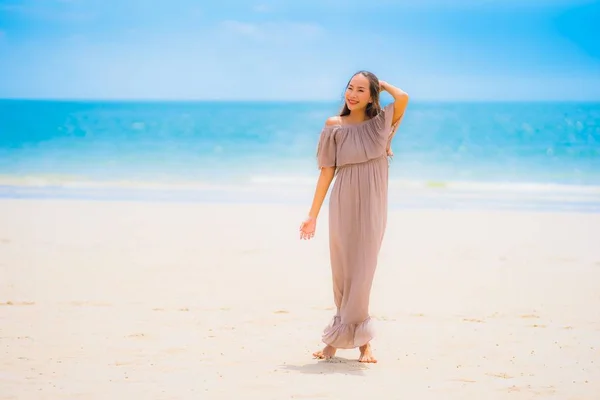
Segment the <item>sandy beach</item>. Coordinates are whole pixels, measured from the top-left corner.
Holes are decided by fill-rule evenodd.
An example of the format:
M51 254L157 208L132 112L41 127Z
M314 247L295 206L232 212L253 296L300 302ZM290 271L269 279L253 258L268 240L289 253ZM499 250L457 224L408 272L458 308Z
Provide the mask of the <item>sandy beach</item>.
M600 214L405 210L391 212L372 294L371 311L379 333L372 346L379 363L365 366L355 361L359 351L340 351L332 362L312 360L311 353L322 347L319 336L333 314L327 236L327 209L322 212L314 241L299 241L298 227L308 208L265 205L19 200L1 200L0 205L0 400L91 399L441 399L521 399L600 400Z

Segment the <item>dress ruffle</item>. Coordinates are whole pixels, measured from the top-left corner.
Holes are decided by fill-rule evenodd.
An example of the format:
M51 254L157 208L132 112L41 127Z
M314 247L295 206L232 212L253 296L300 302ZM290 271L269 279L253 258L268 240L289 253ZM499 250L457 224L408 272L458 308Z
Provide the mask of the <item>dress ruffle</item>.
M324 127L322 131L318 142L317 151L317 160L318 168L331 167L337 166L336 157L337 151L336 147L335 132L331 127Z
M317 149L317 160L319 168L328 167L341 167L345 165L363 163L383 156L386 152L389 139L392 132L393 102L384 107L378 115L364 122L357 124L325 126L322 130L319 139Z
M353 349L364 345L370 342L375 337L373 322L370 317L360 323L346 324L341 324L341 317L336 315L325 329L322 336L322 339L324 343L338 349Z

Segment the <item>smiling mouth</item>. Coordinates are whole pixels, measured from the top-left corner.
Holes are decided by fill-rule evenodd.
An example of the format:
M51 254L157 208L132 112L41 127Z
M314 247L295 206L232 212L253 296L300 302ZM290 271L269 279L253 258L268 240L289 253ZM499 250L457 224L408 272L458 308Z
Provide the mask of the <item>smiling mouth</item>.
M348 103L351 105L355 105L359 103L356 101L348 100Z

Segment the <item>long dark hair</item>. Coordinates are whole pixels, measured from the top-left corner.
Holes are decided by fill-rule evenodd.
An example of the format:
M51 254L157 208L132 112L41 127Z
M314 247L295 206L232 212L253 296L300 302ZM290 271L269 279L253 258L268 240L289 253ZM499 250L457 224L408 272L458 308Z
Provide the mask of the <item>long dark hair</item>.
M367 78L369 82L369 89L372 100L372 102L367 105L365 112L366 116L370 119L378 115L381 110L379 99L380 89L379 80L376 75L371 72L362 70L356 73L351 77L346 86L346 90L354 76L361 74ZM343 107L340 113L340 116L346 116L350 114L350 110L349 110L345 101Z

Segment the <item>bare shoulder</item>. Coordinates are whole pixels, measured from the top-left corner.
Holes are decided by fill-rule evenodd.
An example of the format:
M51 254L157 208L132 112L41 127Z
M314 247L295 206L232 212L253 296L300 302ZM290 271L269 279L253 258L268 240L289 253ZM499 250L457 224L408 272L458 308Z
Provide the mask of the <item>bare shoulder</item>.
M326 126L331 126L340 125L342 121L340 116L332 116L327 119L325 123Z

